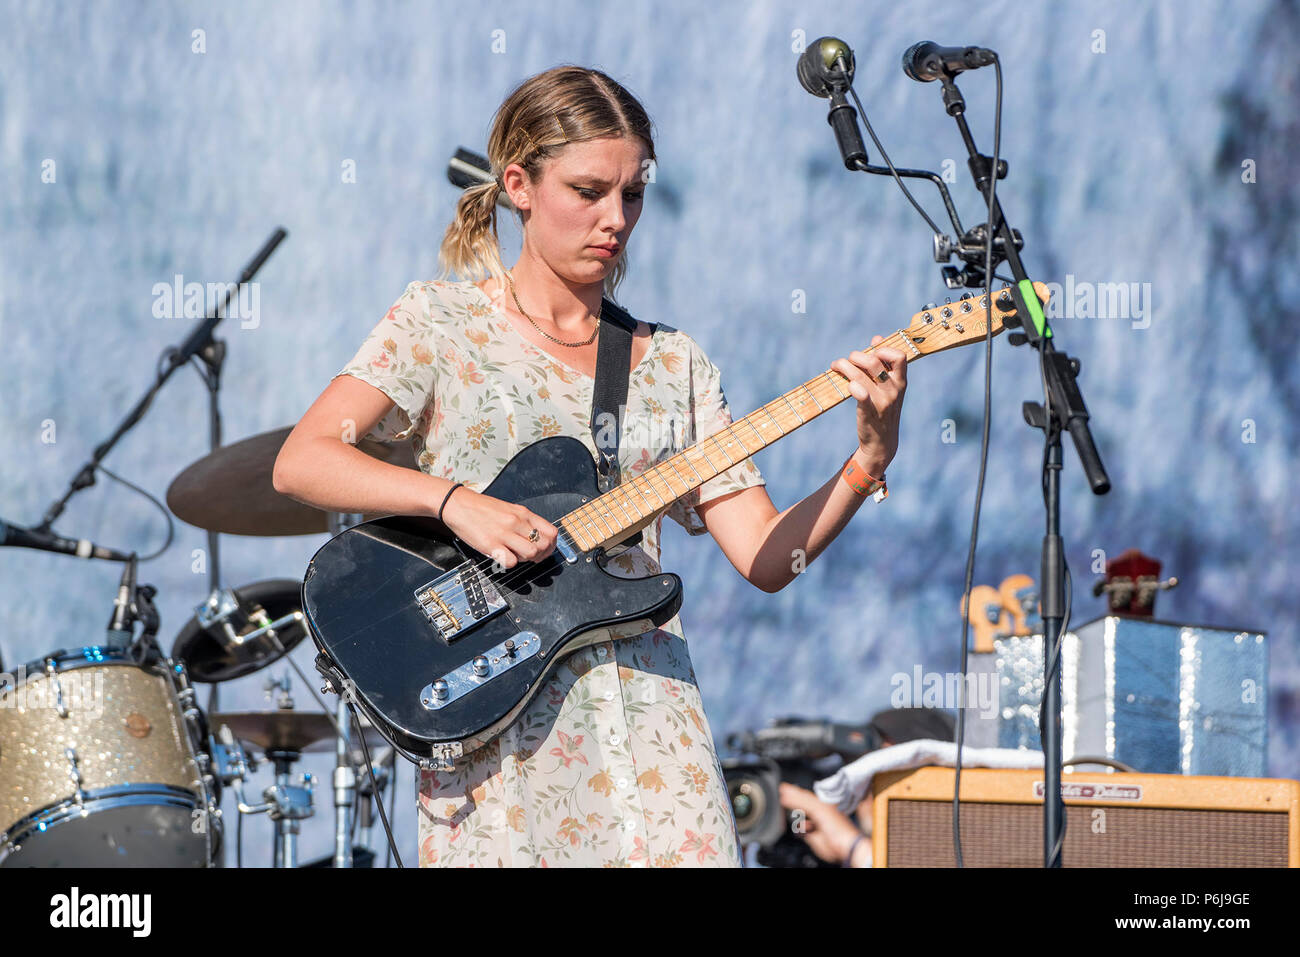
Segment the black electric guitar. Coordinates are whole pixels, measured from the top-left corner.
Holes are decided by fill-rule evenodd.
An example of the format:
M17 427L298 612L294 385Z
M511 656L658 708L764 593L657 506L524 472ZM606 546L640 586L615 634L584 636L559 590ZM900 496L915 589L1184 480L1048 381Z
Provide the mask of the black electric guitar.
M640 578L618 578L603 568L607 550L654 521L672 502L850 397L845 377L829 369L722 430L599 495L594 457L578 439L562 436L543 439L518 452L483 493L525 506L560 529L556 550L544 560L507 569L472 549L432 517L392 516L359 524L330 539L311 559L302 587L302 608L319 652L316 665L337 691L347 694L403 756L425 767L452 767L454 760L492 740L535 696L559 659L579 647L616 636L642 633L669 621L682 602L681 578L666 572ZM997 293L991 316L982 298L969 297L915 314L909 325L881 342L913 359L984 339L987 316L994 334L1019 323L1012 296L1005 288ZM1047 302L1047 287L1034 285L1040 301Z

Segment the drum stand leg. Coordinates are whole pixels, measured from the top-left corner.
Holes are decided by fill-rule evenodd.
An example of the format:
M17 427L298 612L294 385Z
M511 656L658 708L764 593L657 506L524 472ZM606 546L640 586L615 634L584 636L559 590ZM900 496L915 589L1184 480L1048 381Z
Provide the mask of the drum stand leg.
M300 759L300 752L295 750L268 750L267 755L275 764L276 774L276 784L264 791L264 798L271 804L270 815L275 825L275 835L273 853L273 866L279 868L297 868L297 839L300 829L299 821L312 815L312 779L310 774L304 774L299 784L292 784L289 777L292 764Z

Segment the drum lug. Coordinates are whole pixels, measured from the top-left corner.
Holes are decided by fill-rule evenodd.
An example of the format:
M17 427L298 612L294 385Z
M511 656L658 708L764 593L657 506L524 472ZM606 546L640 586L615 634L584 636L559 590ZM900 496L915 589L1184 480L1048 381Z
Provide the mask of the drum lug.
M84 795L82 788L83 778L79 768L78 759L75 749L69 747L64 749L65 757L69 763L70 769L68 775L74 787L73 803L79 808L84 808Z
M46 659L45 668L46 675L55 696L57 713L60 718L66 718L70 716L63 696L61 684L58 677L56 660L52 657Z

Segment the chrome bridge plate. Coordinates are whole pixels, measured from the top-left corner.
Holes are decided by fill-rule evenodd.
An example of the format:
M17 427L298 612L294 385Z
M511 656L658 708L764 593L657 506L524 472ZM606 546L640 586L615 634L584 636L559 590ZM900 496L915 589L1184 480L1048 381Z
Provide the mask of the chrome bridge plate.
M521 631L455 669L435 679L421 689L419 702L428 711L438 710L482 686L538 653L541 648L540 637L533 631Z
M415 597L438 636L448 644L467 630L489 619L507 608L507 603L489 576L471 562L467 561L415 590Z

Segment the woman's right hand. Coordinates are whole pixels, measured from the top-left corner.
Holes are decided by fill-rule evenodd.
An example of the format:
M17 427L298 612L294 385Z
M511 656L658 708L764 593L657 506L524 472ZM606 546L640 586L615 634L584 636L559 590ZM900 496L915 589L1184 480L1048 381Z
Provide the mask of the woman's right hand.
M493 560L498 569L509 569L523 561L536 562L551 554L554 549L559 530L549 522L525 507L483 494L462 486L454 491L446 502L442 515L444 524L467 545ZM534 527L538 532L538 542L530 541L528 536Z

